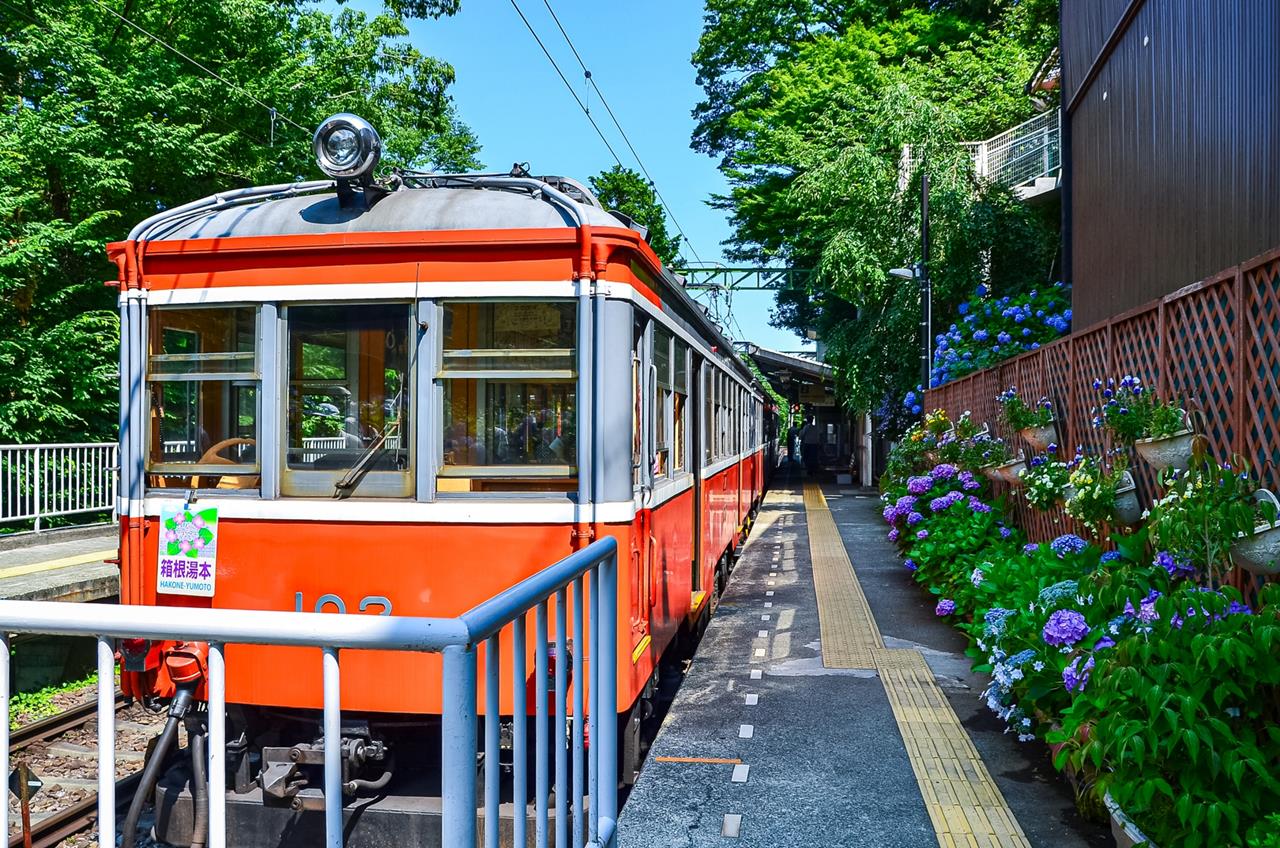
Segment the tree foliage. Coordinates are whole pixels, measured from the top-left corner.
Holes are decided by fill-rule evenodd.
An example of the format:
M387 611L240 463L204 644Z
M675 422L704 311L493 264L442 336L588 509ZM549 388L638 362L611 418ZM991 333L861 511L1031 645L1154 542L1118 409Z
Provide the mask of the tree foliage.
M634 170L617 165L589 179L590 186L602 204L608 209L619 211L648 229L648 242L664 264L670 266L676 263L680 247L680 236L669 233L667 217L651 183Z
M957 142L987 138L1033 115L1033 105L1023 88L1056 35L1056 0L708 0L704 32L693 59L707 98L695 108L694 148L719 157L731 191L714 202L729 212L734 229L728 251L738 260L816 269L806 288L779 293L775 324L797 330L817 329L838 372L846 402L859 409L876 409L887 394L901 395L920 378L920 294L914 284L888 278L886 271L919 259L919 163L926 163L931 178L932 270L936 314L944 318L983 279L1000 291L1046 283L1054 260L1054 210L1031 210L1005 190L975 181L971 162ZM914 168L903 168L903 145L912 145Z
M387 164L457 169L475 167L478 143L457 117L447 91L455 76L450 65L423 54L404 41L406 16L429 17L456 12L459 0L387 0L385 12L372 16L347 8L327 15L308 0L227 0L193 3L176 0L108 0L108 5L138 26L132 27L92 0L0 0L0 180L7 189L0 201L0 367L0 441L111 438L115 429L117 323L114 291L101 284L117 275L105 259L104 242L123 238L132 224L162 209L228 188L317 177L310 147L310 129L328 114L348 110L365 116L381 130ZM139 31L141 27L208 69L208 73ZM274 126L265 103L278 110Z

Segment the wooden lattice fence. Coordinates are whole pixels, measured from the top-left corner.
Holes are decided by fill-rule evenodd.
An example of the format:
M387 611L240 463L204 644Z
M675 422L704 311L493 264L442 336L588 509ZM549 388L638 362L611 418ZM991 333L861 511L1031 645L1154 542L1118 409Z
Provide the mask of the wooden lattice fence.
M997 428L997 394L1013 385L1026 398L1050 397L1058 408L1064 455L1071 456L1079 445L1094 453L1111 449L1106 434L1090 426L1096 397L1092 380L1134 374L1165 397L1177 397L1203 412L1205 432L1214 455L1224 461L1241 455L1273 492L1280 487L1280 252L1278 248L1207 279L1003 363L927 392L927 408L942 408L954 417L968 410L974 419ZM1028 509L1019 497L1009 497L1016 519L1034 540L1042 541L1079 529L1059 510L1043 513ZM1144 506L1149 506L1154 493L1154 477L1142 462L1132 462ZM1032 451L1013 434L1004 432L1016 450ZM1237 574L1232 582L1250 589L1251 579Z

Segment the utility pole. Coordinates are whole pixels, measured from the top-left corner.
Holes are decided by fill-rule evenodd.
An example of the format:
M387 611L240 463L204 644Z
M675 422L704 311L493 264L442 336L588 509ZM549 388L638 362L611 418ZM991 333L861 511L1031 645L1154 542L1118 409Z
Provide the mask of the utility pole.
M926 170L921 176L921 257L918 274L922 305L922 330L923 336L922 359L922 386L926 389L930 388L931 366L933 342L932 319L932 298L929 265L930 251L929 218L929 175Z

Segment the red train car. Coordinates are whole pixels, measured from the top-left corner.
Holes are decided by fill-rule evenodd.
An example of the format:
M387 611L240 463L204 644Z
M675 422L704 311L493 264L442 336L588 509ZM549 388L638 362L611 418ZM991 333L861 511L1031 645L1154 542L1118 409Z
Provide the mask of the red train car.
M374 183L377 135L353 116L337 116L316 135L320 163L337 180L232 191L159 214L107 249L119 270L122 337L121 599L123 603L453 617L604 534L616 537L621 552L617 699L624 717L637 715L659 661L683 627L697 628L712 606L764 488L765 460L763 394L727 340L650 249L642 228L602 208L589 191L569 178L509 175L446 175L401 171ZM368 653L344 660L343 714L429 714L439 710L437 657ZM228 699L246 716L316 708L322 703L319 669L287 648L233 646L228 649ZM169 644L127 646L126 688L141 697L171 695Z

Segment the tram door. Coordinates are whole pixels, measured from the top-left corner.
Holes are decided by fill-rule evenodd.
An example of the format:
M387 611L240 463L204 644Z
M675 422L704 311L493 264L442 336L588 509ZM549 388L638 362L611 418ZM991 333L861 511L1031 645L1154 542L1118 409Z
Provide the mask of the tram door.
M702 357L692 353L690 384L692 392L687 405L690 411L689 433L693 435L687 448L689 467L693 479L692 518L693 535L691 572L691 591L695 595L703 590L701 578L701 567L703 547L703 527L702 514L703 494L704 438L703 429L705 401L705 393L708 389L707 374Z

